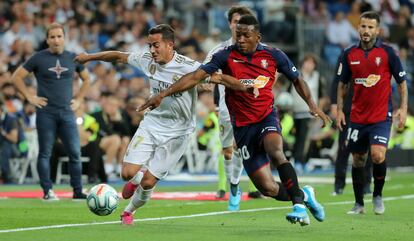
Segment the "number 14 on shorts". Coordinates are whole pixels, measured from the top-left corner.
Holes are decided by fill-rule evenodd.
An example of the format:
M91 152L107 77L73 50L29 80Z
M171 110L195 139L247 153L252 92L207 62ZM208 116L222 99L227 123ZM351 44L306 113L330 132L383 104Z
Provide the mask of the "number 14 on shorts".
M347 140L349 141L351 138L353 142L357 142L358 138L359 130L357 129L348 128Z

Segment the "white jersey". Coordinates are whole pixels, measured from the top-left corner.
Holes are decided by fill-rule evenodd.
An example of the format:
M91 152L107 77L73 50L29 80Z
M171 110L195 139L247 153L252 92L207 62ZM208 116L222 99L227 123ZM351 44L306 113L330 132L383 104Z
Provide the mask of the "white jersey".
M153 134L164 136L173 137L181 136L187 134L193 133L195 129L196 121L195 109L197 97L197 92L195 87L184 92L171 95L164 98L160 106L146 113L143 120L139 125L148 130ZM128 63L141 69L148 77L150 81L150 91L151 95L157 94L161 91L166 89L184 75L198 69L201 64L185 56L179 54L175 52L172 60L166 64L162 65L155 63L150 53L130 53L128 57Z
M230 121L230 117L228 109L226 105L225 98L225 86L223 85L218 85L219 95L219 117L220 121ZM216 46L211 50L209 52L204 62L204 64L208 63L212 58L213 55L219 51L233 44L233 42L232 38L231 38L226 41L223 42Z

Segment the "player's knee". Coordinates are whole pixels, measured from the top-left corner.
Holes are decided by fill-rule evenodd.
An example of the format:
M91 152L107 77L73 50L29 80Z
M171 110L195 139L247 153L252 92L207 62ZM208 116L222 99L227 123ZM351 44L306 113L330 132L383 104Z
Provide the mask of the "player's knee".
M136 174L137 172L136 170L132 170L132 169L125 166L123 166L121 172L121 177L124 181L128 181L132 179Z
M232 147L228 148L224 148L223 150L223 153L225 160L231 160L232 158L233 152Z
M385 159L385 153L377 151L375 152L371 152L371 158L373 163L377 164L381 164Z
M124 181L128 181L132 179L134 175L133 175L127 171L122 170L121 173L121 177Z
M287 160L282 150L281 150L278 149L267 152L267 153L269 157L272 161L272 162L278 166L286 162L287 162Z
M155 186L156 182L156 180L149 179L145 179L145 177L141 182L140 184L143 189L146 190L151 189Z
M361 167L364 167L366 162L367 156L363 154L353 154L353 159L352 166L357 168Z
M259 187L258 186L258 190L265 196L269 197L273 197L277 195L278 189L277 191L277 186L275 185L271 185L270 183Z

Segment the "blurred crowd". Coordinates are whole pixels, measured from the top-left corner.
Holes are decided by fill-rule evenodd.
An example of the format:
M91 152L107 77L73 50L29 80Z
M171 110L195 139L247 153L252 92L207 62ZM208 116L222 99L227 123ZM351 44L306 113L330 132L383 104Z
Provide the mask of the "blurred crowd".
M24 101L9 80L13 71L35 52L45 48L45 31L47 26L55 21L65 26L65 49L78 53L85 52L91 53L106 50L116 50L128 52L140 52L147 51L146 39L147 31L152 27L161 23L169 23L176 31L176 50L182 54L202 62L207 52L219 43L231 37L224 11L230 6L236 4L244 4L253 9L261 23L264 42L287 45L294 43L297 38L298 24L309 24L322 26L326 31L321 52L308 55L297 63L311 88L313 94L321 107L328 112L330 108L329 87L335 72L331 74L331 78L324 78L318 73L321 62L334 66L342 49L358 39L357 26L361 12L374 9L382 14L382 27L381 38L390 43L397 49L411 81L414 69L414 1L410 0L342 0L334 1L306 0L212 1L202 0L191 1L177 0L125 0L121 1L105 0L101 1L93 0L5 0L0 2L0 79L2 117L6 112L18 117L20 129L28 132L35 130L35 107ZM84 104L77 113L83 155L95 160L88 177L90 182L107 181L108 176L118 174L124 151L144 115L134 110L149 96L148 79L139 69L130 66L99 62L93 62L86 64L91 74L91 86L86 96ZM276 103L280 109L287 151L293 151L295 144L294 132L301 128L310 128L310 134L304 137L310 143L308 148L297 147L307 151L299 157L292 157L303 162L316 155L320 155L319 150L331 147L336 137L336 130L332 127L321 130L306 113L289 83L282 79L275 85ZM405 130L394 130L395 139L391 143L392 147L414 148L414 122L411 115ZM32 76L25 80L31 91L36 92L36 79ZM56 144L54 161L65 154ZM414 101L412 83L408 82L410 103ZM93 136L81 136L84 130L92 130ZM79 81L74 81L74 94L79 88ZM14 154L14 157L24 154L24 150Z

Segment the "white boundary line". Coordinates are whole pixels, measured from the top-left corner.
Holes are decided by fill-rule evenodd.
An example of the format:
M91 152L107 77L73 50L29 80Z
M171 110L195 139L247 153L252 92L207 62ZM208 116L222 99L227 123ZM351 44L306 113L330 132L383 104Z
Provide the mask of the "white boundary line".
M165 217L153 218L135 219L134 222L158 221L176 219L182 219L198 217L202 217L220 215L239 213L244 213L266 211L273 210L290 209L292 206L286 206L282 207L273 207L241 210L237 212L227 211L212 212L196 214L181 216L169 216ZM45 226L23 228L0 230L0 233L10 233L28 231L50 229L54 229L70 227L74 227L89 226L97 225L116 224L121 222L119 221L108 221L106 222L80 223L78 224L68 224ZM405 199L414 199L414 194L408 195L389 197L383 198L384 201L391 201ZM323 203L327 206L338 205L354 204L354 201L342 201L340 202L333 202ZM367 199L366 201L368 202L371 200Z

